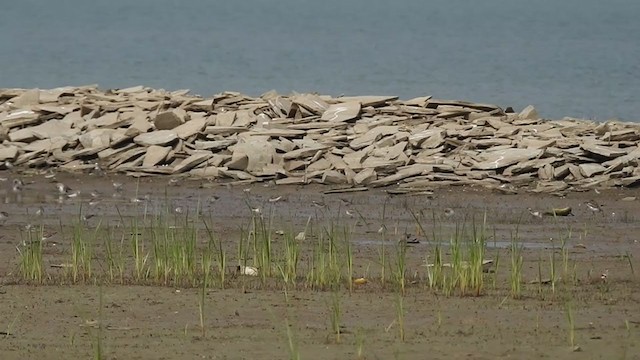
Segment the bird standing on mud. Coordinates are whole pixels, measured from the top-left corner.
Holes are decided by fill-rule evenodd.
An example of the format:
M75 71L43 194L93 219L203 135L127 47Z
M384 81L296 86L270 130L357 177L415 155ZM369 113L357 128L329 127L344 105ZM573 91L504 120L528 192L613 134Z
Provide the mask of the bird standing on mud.
M535 211L531 208L529 206L528 211L533 217L540 218L542 218L542 213L539 211Z
M594 214L597 213L602 213L602 209L595 201L591 200L592 201L585 202L585 204Z

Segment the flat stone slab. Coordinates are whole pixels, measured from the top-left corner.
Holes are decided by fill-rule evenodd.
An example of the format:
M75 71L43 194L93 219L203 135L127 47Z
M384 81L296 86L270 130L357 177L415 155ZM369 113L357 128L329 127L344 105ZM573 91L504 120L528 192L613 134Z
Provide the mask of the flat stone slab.
M537 149L523 149L512 148L508 149L484 152L479 156L484 160L474 165L474 168L482 170L495 169L500 169L519 162L532 159L541 155L544 151Z
M361 107L360 102L354 101L349 102L331 105L328 109L323 112L321 119L322 121L341 122L349 121L358 117L360 113Z
M209 159L213 155L208 152L197 152L186 158L176 165L173 169L173 173L180 173L191 170L193 168Z
M4 145L0 145L0 161L13 160L17 157L18 153L18 147L16 146L10 145L8 146Z
M143 146L160 145L160 146L169 144L178 139L177 135L174 131L168 130L159 130L157 131L141 134L135 137L134 140L135 143Z
M160 163L166 159L168 155L172 148L169 146L165 147L154 145L148 147L143 161L142 166L146 168L148 167L152 167Z

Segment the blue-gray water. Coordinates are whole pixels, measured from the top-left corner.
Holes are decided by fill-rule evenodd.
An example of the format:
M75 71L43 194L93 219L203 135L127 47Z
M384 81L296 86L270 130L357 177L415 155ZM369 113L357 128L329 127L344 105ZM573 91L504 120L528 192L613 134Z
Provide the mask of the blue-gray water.
M139 84L168 89L188 88L205 97L229 89L256 96L273 88L283 93L312 91L336 95L392 94L407 98L424 95L493 103L518 109L533 103L544 117L574 116L602 120L613 118L640 122L640 1L636 0L431 0L245 0L239 1L189 0L57 0L4 1L0 9L0 87L51 87L97 83L104 88L120 88Z

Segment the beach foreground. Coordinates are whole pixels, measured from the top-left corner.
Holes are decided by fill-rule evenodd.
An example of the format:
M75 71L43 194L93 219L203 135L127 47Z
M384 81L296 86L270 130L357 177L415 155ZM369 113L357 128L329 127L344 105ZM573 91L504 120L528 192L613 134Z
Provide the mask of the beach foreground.
M351 192L324 193L337 187L323 185L275 186L272 182L226 185L215 181L169 177L135 178L117 175L77 175L45 171L22 172L0 171L4 214L0 222L0 338L2 359L45 358L164 359L185 358L230 359L245 358L402 359L419 358L448 359L541 358L637 358L640 329L638 263L640 256L637 189L613 189L550 195L515 189L508 193L477 186L423 188L420 192L398 194L390 188ZM553 209L569 208L572 216L553 215ZM239 275L238 266L256 270L256 274ZM24 185L15 192L13 179L20 179ZM485 267L478 260L493 260Z

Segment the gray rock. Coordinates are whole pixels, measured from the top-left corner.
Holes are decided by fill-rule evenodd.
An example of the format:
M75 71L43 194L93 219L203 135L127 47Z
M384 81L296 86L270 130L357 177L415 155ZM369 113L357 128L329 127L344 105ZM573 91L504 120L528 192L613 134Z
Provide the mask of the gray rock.
M160 113L155 117L154 121L154 125L157 130L171 130L179 126L184 123L184 117L180 117L177 111L169 111Z

